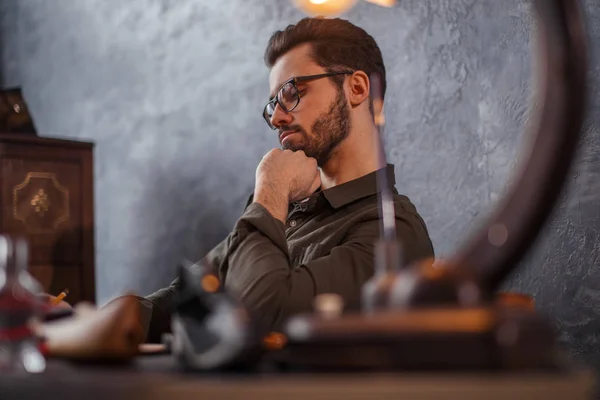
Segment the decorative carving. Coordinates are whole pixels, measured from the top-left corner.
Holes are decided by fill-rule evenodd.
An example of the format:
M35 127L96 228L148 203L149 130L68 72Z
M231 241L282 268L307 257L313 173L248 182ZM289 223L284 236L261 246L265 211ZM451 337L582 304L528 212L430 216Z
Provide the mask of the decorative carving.
M43 217L45 212L49 210L49 204L48 197L44 189L40 189L37 193L32 199L30 203L33 206L36 213L40 213L40 216Z
M36 172L29 172L26 176L24 181L13 188L13 215L15 219L22 221L29 232L34 233L53 233L57 229L59 225L70 219L69 210L69 193L68 189L61 185L54 173Z

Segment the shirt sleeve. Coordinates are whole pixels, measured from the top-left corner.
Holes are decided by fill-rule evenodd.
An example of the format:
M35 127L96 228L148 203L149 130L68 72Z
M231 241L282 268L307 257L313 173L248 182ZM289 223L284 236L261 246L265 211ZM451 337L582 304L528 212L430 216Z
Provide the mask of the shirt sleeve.
M177 277L170 285L144 297L138 297L142 319L142 324L146 334L145 342L160 343L162 339L162 334L170 332L171 315L174 310L174 304L175 294L179 286L179 280ZM222 267L226 262L231 246L236 240L238 235L234 229L226 238L205 255L204 260L211 265L216 273L221 270L226 270ZM246 203L246 208L253 202L253 195L250 195Z
M260 327L266 330L278 330L291 315L312 311L315 296L325 293L336 293L342 297L346 308L354 309L360 306L361 287L374 274L374 245L379 236L379 224L377 219L369 220L358 223L351 229L341 244L333 248L329 254L293 268L290 267L284 224L275 218L261 204L253 203L246 210L235 226L236 238L225 261L220 267L219 274L228 290L239 298L255 317ZM427 233L417 219L413 219L412 214L398 213L396 219L398 237L403 243L406 260L417 259L431 254L426 245L422 247L421 243L430 243Z
M160 343L164 333L170 332L171 316L174 309L174 304L175 294L179 286L179 278L176 278L170 285L144 297L138 297L141 310L141 315L144 316L142 323L146 333L146 337L145 341L151 343ZM232 239L233 234L230 235L210 251L205 258L216 271L218 265L222 263L223 258L225 258Z
M284 224L273 216L259 203L250 203L228 237L207 254L205 258L225 285L226 290L238 298L253 315L260 327L265 330L279 330L287 319L294 314L309 312L313 309L314 297L324 293L337 293L343 298L346 310L359 308L362 285L374 274L374 245L379 236L379 222L374 211L375 218L357 223L348 233L342 243L332 249L329 254L293 268L290 263ZM433 256L433 249L425 226L419 215L408 211L396 203L396 226L398 239L402 242L405 263ZM171 285L143 298L139 301L147 316L147 342L160 342L161 335L170 330L170 316L173 310L173 302L178 283L177 278Z

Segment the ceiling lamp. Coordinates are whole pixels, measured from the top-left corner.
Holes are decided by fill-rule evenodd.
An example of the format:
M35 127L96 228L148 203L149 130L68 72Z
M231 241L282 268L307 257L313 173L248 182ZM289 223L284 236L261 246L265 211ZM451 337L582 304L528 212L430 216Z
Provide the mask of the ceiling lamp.
M294 0L295 6L305 13L312 16L337 16L351 9L357 2L357 0ZM396 2L396 0L365 0L381 6L392 7Z

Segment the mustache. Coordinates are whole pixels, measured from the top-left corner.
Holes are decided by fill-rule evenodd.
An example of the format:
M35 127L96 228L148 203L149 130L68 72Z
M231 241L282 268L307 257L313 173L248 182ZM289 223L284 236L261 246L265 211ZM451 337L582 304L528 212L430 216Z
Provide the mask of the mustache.
M305 133L304 129L301 126L297 125L286 125L284 126L280 126L278 130L278 135L281 135L283 132L288 131L298 131L302 133Z

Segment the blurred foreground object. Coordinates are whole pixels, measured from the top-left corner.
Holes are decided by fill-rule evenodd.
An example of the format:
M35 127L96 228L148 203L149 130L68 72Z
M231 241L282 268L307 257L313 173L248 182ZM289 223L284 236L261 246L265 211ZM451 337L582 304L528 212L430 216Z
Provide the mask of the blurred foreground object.
M180 285L176 299L175 312L172 318L172 340L170 344L174 355L184 368L194 370L223 370L253 367L259 360L264 342L246 309L232 297L225 293L216 276L212 274L210 267L201 262L195 264L187 263L180 267Z
M28 272L28 245L24 240L2 235L0 239L0 371L6 372L25 371L32 373L44 372L46 364L45 360L39 349L39 341L34 332L34 326L39 320L41 310L37 295L40 291L40 286Z
M51 300L50 302L52 306L57 306L65 299L69 292L69 290L67 289L63 289L59 295L52 299Z
M72 317L44 323L39 327L38 334L44 338L49 356L84 361L127 361L138 353L138 347L142 342L144 335L140 322L141 318L139 304L133 296L124 296L113 301L100 310L86 303L81 303L76 306Z
M535 303L532 297L528 295L519 293L505 292L501 292L496 295L496 302L501 306L509 307L518 308L529 311L535 311Z

